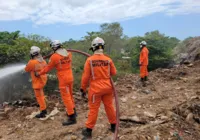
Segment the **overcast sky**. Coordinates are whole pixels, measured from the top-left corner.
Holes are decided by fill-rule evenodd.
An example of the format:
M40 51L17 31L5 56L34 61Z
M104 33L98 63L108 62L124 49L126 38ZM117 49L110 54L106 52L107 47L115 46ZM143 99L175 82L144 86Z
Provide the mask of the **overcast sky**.
M79 39L86 34L87 31L99 31L99 25L105 22L120 22L124 30L124 34L129 36L142 35L146 32L154 30L159 30L167 35L178 37L179 39L183 39L189 36L198 36L200 33L200 0L92 0L94 1L86 0L0 0L0 31L10 31L21 30L21 32L27 34L34 33L50 37L52 39L68 40L70 38Z

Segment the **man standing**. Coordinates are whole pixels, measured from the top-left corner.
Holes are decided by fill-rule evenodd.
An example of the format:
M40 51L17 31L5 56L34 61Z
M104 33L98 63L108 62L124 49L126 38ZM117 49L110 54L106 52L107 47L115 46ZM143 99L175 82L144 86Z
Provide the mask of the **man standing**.
M148 62L149 64L148 60L148 56L149 52L146 46L148 44L144 41L143 40L140 44L140 51L141 49L140 54L140 58L139 62L140 68L140 73L141 81L143 84L144 87L145 85L145 81L149 80L147 79L148 73Z
M68 117L68 120L64 122L63 121L63 125L69 125L76 124L76 116L74 99L72 93L73 85L73 81L72 64L72 54L69 52L65 50L67 49L62 48L62 45L59 40L54 40L50 45L51 48L53 49L54 53L50 58L48 65L42 70L38 73L37 72L37 76L39 76L47 73L54 68L57 70L57 75L59 83L59 87L62 99L65 106Z
M47 112L46 109L45 97L44 94L43 89L46 84L47 80L47 76L46 74L41 76L42 77L36 77L35 74L36 72L40 72L45 66L47 64L45 60L43 60L43 58L40 53L40 48L36 46L32 46L30 51L31 59L26 66L25 69L26 72L30 72L32 80L32 86L34 90L35 94L35 96L40 107L40 114L38 114L34 117L38 118L42 118L46 117Z
M105 55L104 54L103 52L105 44L103 39L98 37L92 41L92 47L90 48L94 53L92 56L87 59L84 68L84 70L81 83L81 88L82 96L85 96L86 90L89 83L88 100L89 108L89 112L88 117L86 124L85 122L86 127L82 132L83 136L87 139L92 137L92 131L96 123L98 115L98 111L102 100L104 105L107 116L111 126L110 130L113 132L115 131L116 123L116 116L113 104L113 91L114 93L110 80L111 76L116 75L116 69L112 60L112 59Z

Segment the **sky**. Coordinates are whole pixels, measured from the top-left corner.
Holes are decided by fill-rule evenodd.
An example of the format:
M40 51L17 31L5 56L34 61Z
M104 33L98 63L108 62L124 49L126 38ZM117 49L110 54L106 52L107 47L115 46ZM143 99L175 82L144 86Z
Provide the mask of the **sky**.
M13 31L20 30L22 34L38 34L49 38L53 40L56 39L63 41L65 41L71 38L78 40L89 32L94 31L99 31L101 23L119 22L123 28L124 34L130 37L137 36L143 36L147 32L158 30L168 36L176 37L182 40L190 36L200 36L200 0L91 0L21 0L0 0L0 31Z

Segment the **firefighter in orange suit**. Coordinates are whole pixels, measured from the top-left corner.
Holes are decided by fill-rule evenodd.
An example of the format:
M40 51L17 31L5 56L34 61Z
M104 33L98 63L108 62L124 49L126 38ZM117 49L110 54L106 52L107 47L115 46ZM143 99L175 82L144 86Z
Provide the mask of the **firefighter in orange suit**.
M35 74L36 72L40 72L45 66L47 64L45 60L44 61L40 53L40 48L36 46L32 46L30 52L31 58L32 58L28 63L25 68L26 73L27 72L30 72L32 80L32 86L34 90L35 94L35 96L40 107L40 114L38 114L34 117L38 118L42 118L46 117L47 112L46 109L46 105L45 98L44 94L43 89L46 84L47 80L47 76L46 74L41 76L42 77L36 77Z
M111 125L111 131L113 132L115 131L116 121L116 116L113 104L113 91L114 93L110 80L111 76L116 75L116 69L112 59L107 56L103 54L104 46L105 44L103 39L98 37L92 41L92 45L91 49L94 53L92 56L87 59L84 67L84 71L82 76L81 87L81 91L83 96L85 96L87 87L90 82L88 96L89 111L88 118L85 124L87 128L83 129L82 133L85 138L89 138L92 137L92 129L93 129L95 125L97 120L98 112L101 102L102 101L104 105L107 116L109 121Z
M147 81L148 71L148 66L149 62L148 58L149 52L146 46L148 44L144 41L143 40L140 44L140 50L141 48L140 55L139 63L140 67L140 75L142 83L146 83L144 82Z
M37 76L39 76L47 73L54 68L57 70L57 75L59 83L59 87L62 99L65 106L68 117L68 120L64 122L63 123L64 127L65 125L69 125L76 124L76 116L74 100L72 93L73 85L73 79L74 81L72 70L72 54L62 47L62 45L59 40L54 40L50 45L51 48L53 49L54 53L50 58L48 65L42 70L38 73L37 72Z

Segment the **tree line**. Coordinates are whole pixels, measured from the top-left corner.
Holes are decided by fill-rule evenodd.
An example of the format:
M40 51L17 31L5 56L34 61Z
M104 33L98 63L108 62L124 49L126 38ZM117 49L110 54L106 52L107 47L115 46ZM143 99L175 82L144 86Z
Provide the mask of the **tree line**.
M139 47L139 43L144 40L149 44L147 46L150 52L149 57L149 70L153 70L159 68L164 68L169 66L173 62L174 58L174 54L173 52L174 48L180 44L180 40L175 37L166 36L158 31L147 32L144 36L139 36L129 37L123 34L123 29L119 23L115 22L116 23L107 23L100 25L98 32L87 32L87 35L78 40L69 39L69 40L63 42L63 46L66 48L69 48L81 50L90 53L89 50L91 43L94 38L98 36L104 39L106 44L105 49L105 53L109 55L114 61L118 71L120 74L137 72L139 69L138 65L140 49ZM35 45L41 48L43 56L51 52L49 45L51 40L47 37L40 36L35 34L27 35L20 34L20 31L10 32L3 31L5 32L0 32L0 66L11 63L22 62L27 62L30 58L29 51L31 46ZM81 56L74 54L73 61L73 69L76 76L80 81L80 76L82 72L85 59Z

